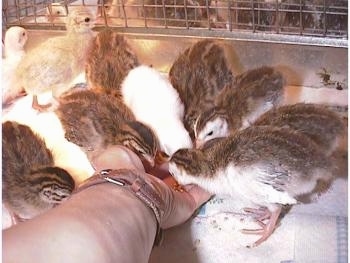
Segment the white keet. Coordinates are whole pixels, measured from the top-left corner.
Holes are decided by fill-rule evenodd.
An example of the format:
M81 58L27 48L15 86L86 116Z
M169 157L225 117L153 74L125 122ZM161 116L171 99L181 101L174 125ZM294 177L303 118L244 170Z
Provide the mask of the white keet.
M177 92L173 87L165 75L150 67L143 65L132 69L123 82L121 90L124 102L132 111L135 115L136 119L150 126L154 131L159 139L161 150L170 155L180 148L192 148L192 142L190 137L182 122L184 111L184 107Z
M4 57L2 60L2 103L5 104L9 103L12 99L16 98L21 92L22 88L15 80L14 73L18 65L25 54L25 50L24 47L28 39L28 32L24 28L17 26L13 26L6 31L4 45Z

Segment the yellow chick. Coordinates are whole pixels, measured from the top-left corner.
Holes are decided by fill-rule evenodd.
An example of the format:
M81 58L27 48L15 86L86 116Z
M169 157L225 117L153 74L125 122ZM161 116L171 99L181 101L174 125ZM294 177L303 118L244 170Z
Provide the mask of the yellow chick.
M37 110L42 111L46 110L52 106L52 103L41 105L38 102L38 95L45 92L52 91L53 98L57 99L61 94L70 89L70 83L85 69L86 52L91 42L93 35L92 28L94 15L86 8L82 7L74 10L68 15L66 22L67 35L50 38L33 49L26 54L18 67L16 73L16 77L28 95L33 95L33 100L32 107Z

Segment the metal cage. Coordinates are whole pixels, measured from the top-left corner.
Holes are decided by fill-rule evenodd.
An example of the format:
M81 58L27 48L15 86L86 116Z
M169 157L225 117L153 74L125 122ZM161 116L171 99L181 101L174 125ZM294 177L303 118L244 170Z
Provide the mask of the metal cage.
M3 25L7 26L18 25L34 29L60 29L63 25L64 11L57 11L60 7L68 11L76 5L85 5L91 8L96 15L96 27L113 27L131 32L193 36L207 36L281 42L312 43L339 46L347 46L348 6L348 0L338 0L332 1L322 0L200 0L80 0L73 2L57 2L37 0L3 0ZM57 17L54 19L47 19L50 14Z

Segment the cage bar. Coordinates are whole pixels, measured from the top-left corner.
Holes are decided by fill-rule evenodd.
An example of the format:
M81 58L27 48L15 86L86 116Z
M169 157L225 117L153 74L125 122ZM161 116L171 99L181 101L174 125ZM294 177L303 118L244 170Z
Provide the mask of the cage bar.
M221 36L225 38L242 38L256 41L261 38L261 41L272 41L292 43L315 43L319 41L319 45L333 45L343 47L347 46L348 32L347 34L348 6L346 0L329 1L325 0L236 0L151 0L80 0L72 2L58 2L42 0L4 0L2 8L3 18L3 26L7 27L17 25L30 29L40 29L61 30L63 25L62 19L55 22L48 21L46 16L50 6L59 4L70 7L77 5L87 5L96 11L97 18L95 27L99 28L108 26L112 28L135 31L152 34L161 32L174 35L181 36L209 34L208 36ZM103 12L97 12L102 8Z

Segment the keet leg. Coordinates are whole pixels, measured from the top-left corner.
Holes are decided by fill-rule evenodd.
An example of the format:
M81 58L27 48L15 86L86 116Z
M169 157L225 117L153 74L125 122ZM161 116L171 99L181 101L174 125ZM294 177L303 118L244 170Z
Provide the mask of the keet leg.
M254 209L248 208L244 209L246 212L254 214L257 222L261 227L261 229L244 229L243 228L242 233L248 234L252 234L261 235L261 237L251 245L248 247L255 247L259 245L267 239L273 232L276 226L279 216L281 212L281 206L279 206L275 211L271 212L268 208L264 208ZM266 223L263 221L268 220Z
M269 219L271 216L271 212L265 207L261 207L259 208L246 208L242 209L246 212L249 213L258 221L263 221Z
M42 105L38 103L37 95L33 95L33 97L32 108L39 111L40 112L46 111L50 108L52 104L50 103Z

